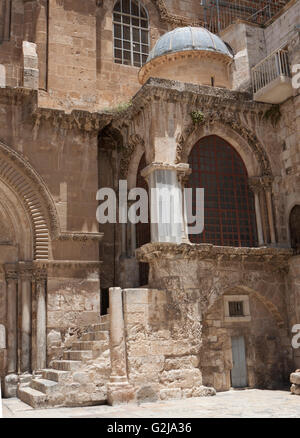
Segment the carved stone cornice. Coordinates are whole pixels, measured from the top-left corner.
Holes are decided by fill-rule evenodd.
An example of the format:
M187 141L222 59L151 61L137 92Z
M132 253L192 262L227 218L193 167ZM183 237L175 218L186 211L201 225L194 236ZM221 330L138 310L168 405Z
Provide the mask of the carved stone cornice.
M153 4L154 3L158 10L160 15L160 19L167 22L171 24L175 27L191 25L189 26L203 26L205 25L204 21L200 20L194 20L191 18L186 17L175 14L171 14L168 10L167 8L164 0L152 0Z
M162 259L188 259L211 260L220 260L224 259L237 260L261 261L268 262L275 267L280 268L286 265L287 261L292 255L292 250L288 249L260 247L255 248L241 247L229 247L215 246L211 244L188 244L184 243L180 244L166 243L149 243L136 250L136 256L139 261L150 263Z
M94 232L67 232L63 232L59 235L58 240L65 241L71 241L69 240L85 242L86 241L100 241L103 239L104 233Z

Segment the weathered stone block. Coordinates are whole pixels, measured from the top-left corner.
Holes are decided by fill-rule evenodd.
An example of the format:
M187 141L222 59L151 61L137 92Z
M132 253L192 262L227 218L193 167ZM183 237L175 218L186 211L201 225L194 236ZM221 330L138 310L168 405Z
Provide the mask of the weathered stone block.
M300 385L300 372L293 372L295 373L291 373L290 378L290 382L297 385Z

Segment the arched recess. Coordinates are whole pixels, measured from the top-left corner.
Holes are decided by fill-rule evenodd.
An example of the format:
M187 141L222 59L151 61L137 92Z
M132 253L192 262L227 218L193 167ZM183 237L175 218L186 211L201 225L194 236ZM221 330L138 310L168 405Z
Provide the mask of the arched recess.
M289 340L285 322L278 309L272 302L264 297L260 292L242 285L224 289L224 293L214 297L203 315L202 322L202 348L200 356L200 368L202 372L203 384L207 386L214 386L217 391L229 390L231 386L236 386L232 379L232 369L241 366L240 372L247 381L246 386L273 389L278 389L286 379L290 365L290 360L285 348ZM233 316L228 317L226 302L231 299L233 301L243 301L245 313L243 317L234 318ZM233 341L238 339L244 342L244 349L238 348L239 355L234 354ZM234 364L234 360L238 360L239 364ZM243 361L246 365L243 370Z
M228 287L224 289L223 293L220 295L215 295L217 294L212 295L208 302L207 308L205 310L204 319L206 314L208 314L211 308L216 302L218 300L228 293L245 294L245 293L253 296L261 302L269 313L270 313L276 322L279 328L281 328L285 326L284 320L281 315L279 311L278 307L265 297L259 292L247 286L241 285L237 285L233 287Z
M289 219L289 224L290 236L291 246L297 255L298 254L300 253L300 205L294 205L290 212Z
M247 170L243 161L240 156L230 144L219 136L212 135L201 138L190 151L189 162L192 172L189 178L189 187L193 189L193 205L195 200L195 189L204 187L204 231L200 234L193 234L189 237L193 243L211 243L215 245L253 247L257 245L254 197L249 185Z
M255 136L246 128L235 129L227 123L223 123L215 120L214 122L201 125L194 129L189 134L189 129L182 136L177 146L177 162L187 162L192 148L202 138L211 135L215 135L220 137L229 143L233 147L234 147L241 157L246 167L249 177L252 177L266 175L272 175L272 171L270 161L263 147Z
M59 237L60 233L58 217L55 206L50 193L42 179L30 164L17 152L13 150L4 143L0 141L0 181L9 188L15 194L26 211L30 221L32 231L33 243L33 260L48 260L50 256L50 237L52 240Z
M136 249L151 241L150 223L148 219L148 223L142 223L140 222L136 224ZM148 195L148 216L150 212L149 205L149 194L148 185L145 179L142 177L141 172L146 166L146 158L144 153L141 158L139 164L137 171L136 178L136 187L141 188L147 191ZM139 262L139 281L141 286L148 284L149 267L148 263L143 263Z

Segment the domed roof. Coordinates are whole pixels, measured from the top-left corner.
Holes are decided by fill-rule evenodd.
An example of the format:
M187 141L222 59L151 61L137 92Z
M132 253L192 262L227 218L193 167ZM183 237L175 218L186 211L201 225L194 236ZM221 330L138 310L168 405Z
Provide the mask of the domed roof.
M178 28L166 33L159 38L154 47L149 54L146 63L160 56L176 52L197 50L202 51L208 51L221 53L232 58L233 56L230 50L221 38L202 27L193 27L190 26L186 27Z

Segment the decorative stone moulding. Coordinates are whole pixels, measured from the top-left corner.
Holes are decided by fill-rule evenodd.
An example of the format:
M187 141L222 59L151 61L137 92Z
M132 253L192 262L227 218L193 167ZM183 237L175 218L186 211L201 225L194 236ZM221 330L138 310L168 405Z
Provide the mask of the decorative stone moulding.
M58 240L65 241L73 240L74 241L100 241L103 239L104 233L94 232L86 232L88 233L80 232L61 232L61 233L58 238Z
M290 249L285 249L261 247L254 248L242 247L231 247L217 246L205 243L201 244L189 244L183 243L179 245L171 243L149 243L144 245L136 250L136 256L139 261L148 262L162 258L208 259L226 258L235 259L243 258L243 260L247 260L266 261L273 265L274 269L278 268L284 268L288 260L293 254Z
M175 64L177 60L185 60L198 59L200 64L201 60L216 61L228 67L232 62L232 58L227 55L222 53L214 52L207 50L185 50L163 55L155 58L146 63L140 70L138 76L139 82L143 84L152 76L157 76L157 74L152 74L153 71L165 64ZM174 65L170 65L171 70ZM213 70L211 73L213 74Z
M158 170L174 170L181 174L188 175L192 172L188 163L184 163L172 164L161 162L153 162L141 171L141 175L145 178L149 176L153 171Z

